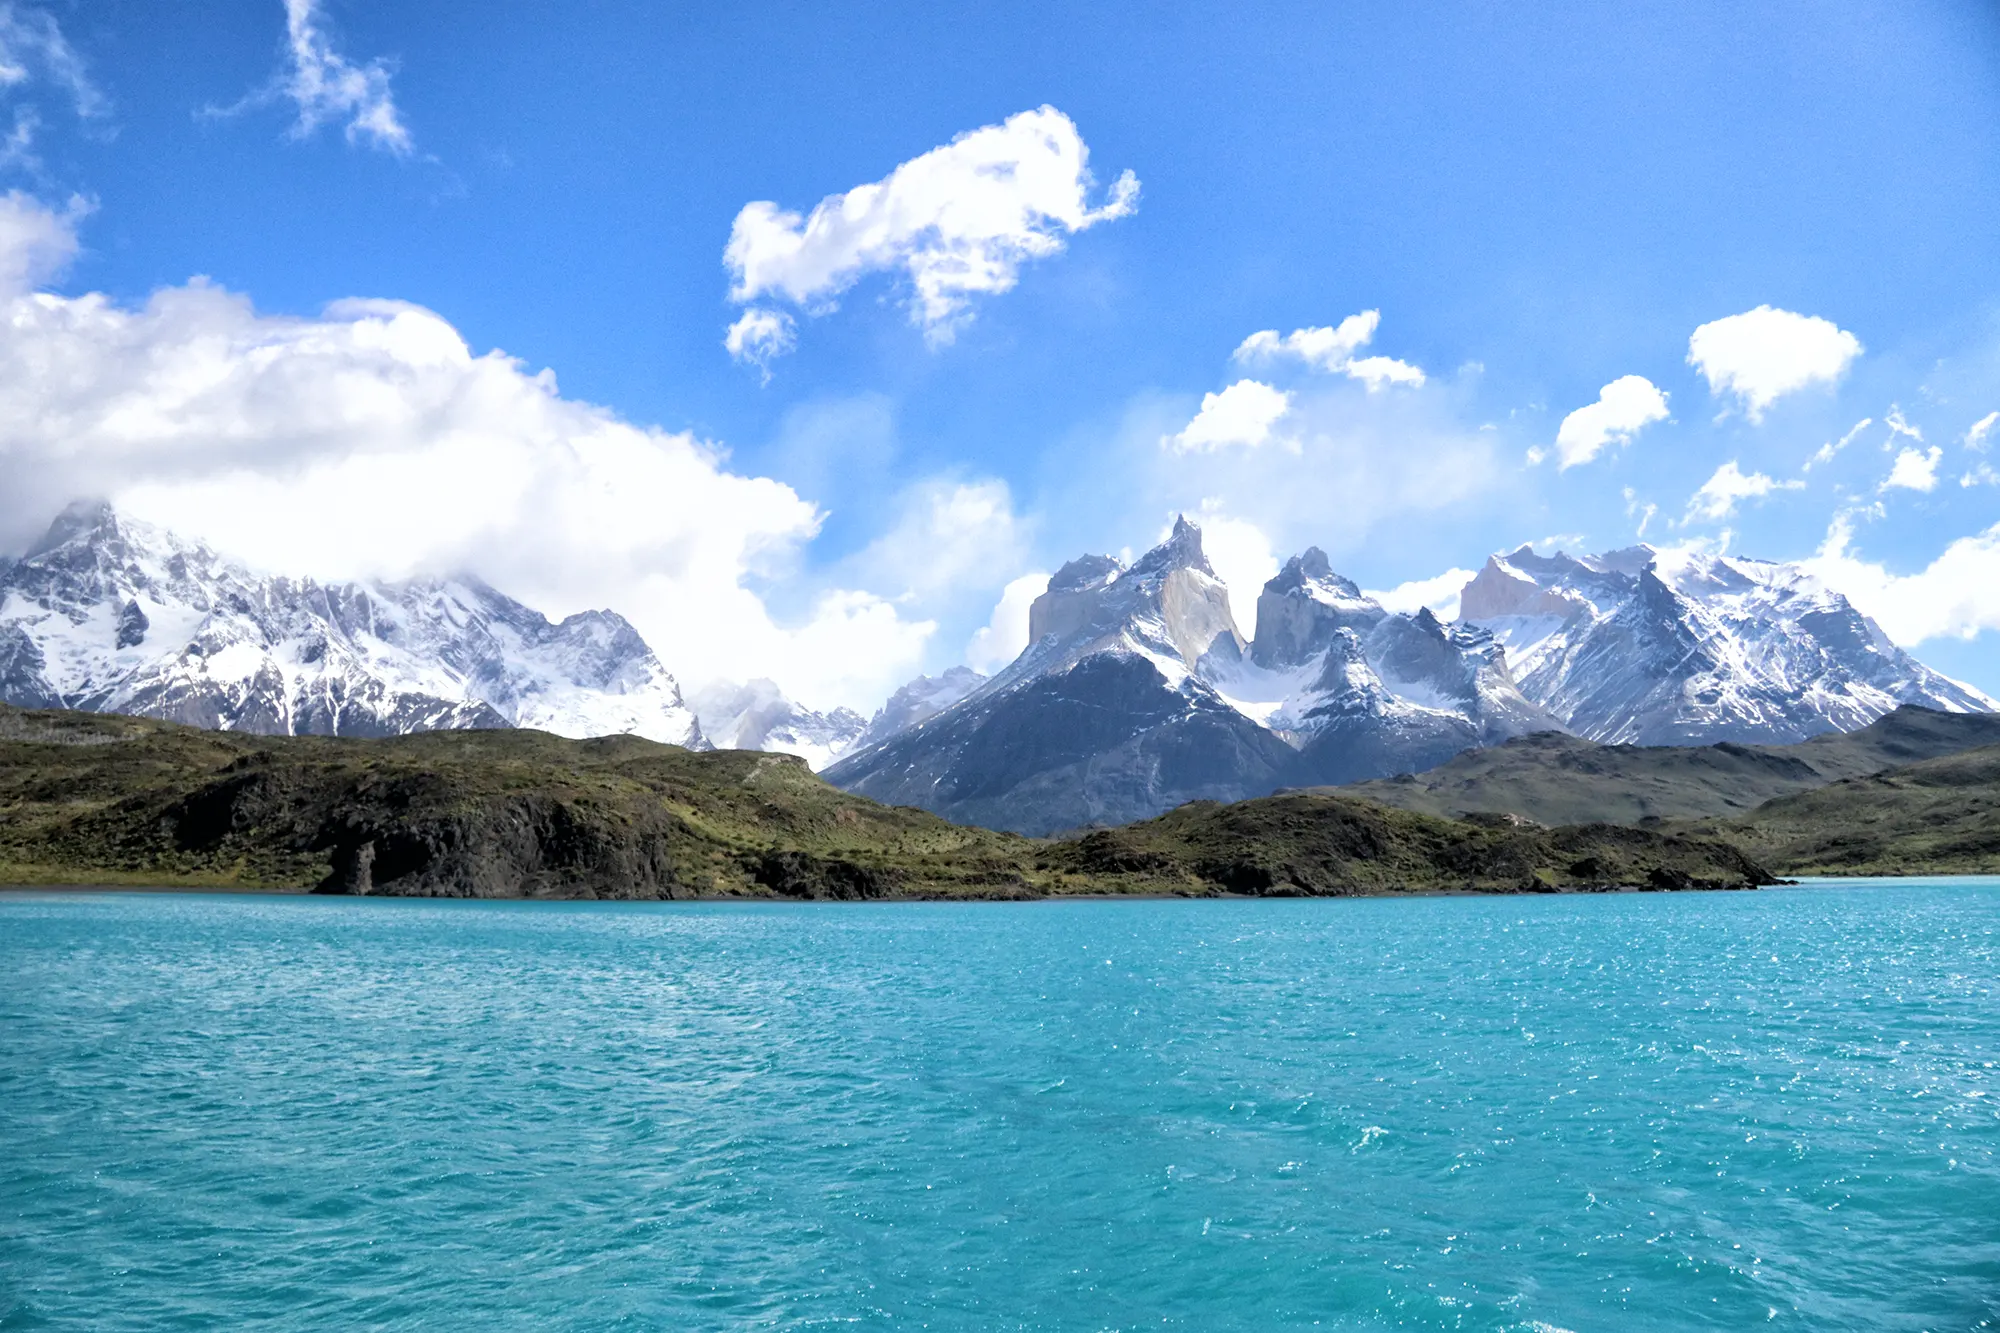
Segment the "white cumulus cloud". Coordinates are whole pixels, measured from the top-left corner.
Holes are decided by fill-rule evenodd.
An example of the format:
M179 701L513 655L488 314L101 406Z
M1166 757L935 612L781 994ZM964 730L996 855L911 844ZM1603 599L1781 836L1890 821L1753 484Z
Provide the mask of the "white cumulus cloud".
M1883 491L1900 488L1923 492L1933 491L1938 483L1937 470L1943 456L1942 447L1932 446L1927 450L1905 447L1898 454L1887 477L1878 488Z
M1703 374L1713 394L1735 396L1751 422L1761 421L1764 413L1776 399L1814 384L1832 384L1864 350L1857 337L1825 319L1762 305L1752 310L1703 324L1690 337L1687 362Z
M1390 384L1421 388L1425 381L1424 371L1412 364L1383 355L1356 359L1355 353L1371 342L1380 322L1380 310L1368 310L1344 318L1339 325L1299 328L1281 337L1276 330L1261 330L1249 336L1237 347L1233 358L1243 364L1272 363L1291 358L1326 373L1342 373L1363 382L1372 393Z
M1023 263L1061 253L1069 235L1135 211L1140 183L1130 170L1118 176L1103 203L1093 206L1087 147L1069 117L1047 105L960 136L895 168L886 178L825 198L805 216L767 200L745 204L735 219L723 259L733 281L729 297L738 304L780 298L813 315L832 310L838 297L870 272L900 273L911 285L910 317L934 344L950 341L975 298L1011 290Z
M1405 614L1414 614L1426 606L1440 619L1448 621L1456 619L1459 613L1460 598L1465 586L1476 576L1474 571L1458 568L1452 568L1432 578L1408 581L1390 589L1378 591L1368 590L1367 594L1389 610Z
M1293 395L1261 382L1247 379L1236 381L1218 393L1205 393L1198 413L1180 433L1162 438L1162 446L1181 451L1210 451L1228 447L1258 447L1270 439L1275 425L1289 410Z
M776 617L756 589L797 562L822 521L815 506L781 482L732 471L722 450L691 435L631 423L604 408L562 396L552 373L533 371L498 351L475 355L448 321L421 307L381 300L336 302L315 318L262 315L238 295L197 280L128 307L98 293L72 297L14 290L0 304L0 473L0 550L20 552L68 501L93 494L274 572L339 578L471 571L552 616L603 606L626 615L684 683L769 676L806 704L871 707L917 669L934 626L865 589L823 586L794 616ZM27 234L70 225L49 211ZM0 271L22 271L25 262L0 250Z
M1983 631L2000 629L2000 524L1952 542L1927 567L1910 574L1895 574L1882 564L1864 559L1853 549L1852 518L1845 514L1836 516L1817 555L1805 563L1810 570L1873 618L1892 639L1905 646L1940 637L1972 638Z
M12 191L0 198L0 298L20 295L63 272L79 250L74 224L90 210L86 202L73 198L64 212L55 212L21 191Z
M1763 473L1743 473L1735 459L1721 465L1690 499L1685 521L1720 521L1733 515L1742 499L1762 499L1775 491L1803 489L1804 482L1796 479L1780 482Z
M1031 604L1047 590L1051 574L1037 571L1015 578L1006 585L987 624L973 634L965 654L967 665L984 674L991 675L1011 663L1028 645Z
M1603 386L1596 402L1570 412L1559 426L1555 446L1561 470L1589 462L1607 447L1629 443L1643 427L1668 418L1667 395L1641 375L1626 375ZM1544 455L1538 450L1530 456L1536 462Z

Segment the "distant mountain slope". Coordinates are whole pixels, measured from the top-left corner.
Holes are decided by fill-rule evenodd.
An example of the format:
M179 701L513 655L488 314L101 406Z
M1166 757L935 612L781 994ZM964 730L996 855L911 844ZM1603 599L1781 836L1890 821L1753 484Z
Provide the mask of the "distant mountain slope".
M1737 819L1704 821L1684 827L1697 836L1726 838L1760 861L1792 875L2000 874L2000 745L1990 745L1834 783L1772 801Z
M1262 590L1257 643L1247 644L1234 622L1226 590L1207 561L1197 527L1181 519L1165 542L1128 568L1110 557L1085 556L1062 567L1030 610L1030 644L1014 663L952 706L828 769L830 780L877 799L920 806L957 819L1034 834L1145 818L1192 799L1241 800L1290 784L1346 780L1437 763L1467 747L1559 723L1515 690L1500 646L1485 631L1443 625L1426 611L1414 617L1390 613L1334 572L1317 549L1295 558Z
M91 504L66 509L35 549L0 570L0 700L28 707L64 707L158 717L206 727L259 733L379 736L440 729L528 726L574 736L631 733L679 744L705 743L673 680L630 624L610 611L583 612L556 623L474 579L338 584L257 575L197 544Z
M1471 813L1512 814L1551 825L1597 821L1634 825L1648 819L1693 819L1744 814L1767 801L1899 765L2000 742L2000 714L1955 714L1906 705L1853 733L1831 733L1789 746L1745 746L1727 742L1705 747L1600 745L1574 737L1545 732L1461 755L1426 773L1345 786L1340 792L1402 808L1455 817Z
M1461 618L1492 631L1506 648L1522 692L1560 719L1566 729L1594 741L1646 745L1795 742L1823 732L1856 729L1904 702L1950 712L1992 711L1995 701L1922 665L1838 594L1795 565L1716 555L1660 552L1639 546L1596 556L1538 555L1529 547L1490 559L1461 595Z
M790 700L772 680L759 678L741 685L715 684L701 688L688 696L705 738L717 748L752 750L794 754L806 760L816 772L856 747L869 723L851 709L839 708L824 713L804 707Z
M959 665L934 678L922 675L900 687L869 720L847 707L821 712L792 701L773 680L759 678L740 685L720 683L706 685L688 695L704 736L717 747L796 754L819 772L847 755L885 741L962 699L987 679L979 673Z
M1235 799L1264 794L1280 784L1294 752L1284 740L1228 702L1196 669L1211 654L1237 661L1246 646L1231 617L1227 595L1203 554L1198 530L1182 520L1167 541L1127 569L1110 557L1084 557L1062 567L1030 610L1030 645L1009 667L950 707L827 770L830 781L887 803L917 805L954 819L1027 833L1046 833L1090 823L1123 823L1196 798Z
M1660 888L1743 887L1767 877L1728 844L1630 829L1541 830L1440 820L1338 797L1301 794L1233 806L1191 805L1159 821L1063 844L1037 843L846 795L817 778L797 758L740 751L693 752L625 736L575 742L532 731L487 730L367 740L216 733L138 718L0 707L0 883L134 883L286 887L405 896L670 898L697 895L828 898L1033 896L1047 893L1338 894L1434 889L1516 891L1629 884Z

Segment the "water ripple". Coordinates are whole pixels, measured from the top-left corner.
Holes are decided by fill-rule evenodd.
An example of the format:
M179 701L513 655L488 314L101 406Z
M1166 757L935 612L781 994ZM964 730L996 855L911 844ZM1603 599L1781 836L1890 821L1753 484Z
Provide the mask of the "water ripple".
M1999 884L1943 881L1718 895L1512 900L775 907L446 903L51 894L0 899L0 1329L161 1327L1209 1329L1971 1329L2000 1319Z

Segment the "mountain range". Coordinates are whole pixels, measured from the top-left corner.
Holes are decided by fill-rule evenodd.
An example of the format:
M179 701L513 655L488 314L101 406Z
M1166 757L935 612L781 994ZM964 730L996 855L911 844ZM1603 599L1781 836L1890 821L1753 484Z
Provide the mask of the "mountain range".
M1181 519L1163 543L1133 563L1087 555L1062 566L1030 610L1029 646L991 679L962 666L908 683L873 714L804 708L768 680L706 685L688 696L638 631L611 610L587 611L554 622L474 578L332 583L257 574L201 545L94 504L75 504L20 560L0 560L0 700L24 707L132 713L228 731L373 737L442 729L528 727L574 737L628 733L689 748L777 749L801 755L849 791L991 827L1033 833L1148 818L1193 799L1232 800L1429 770L1464 752L1546 732L1597 742L1695 746L1721 741L1778 744L1861 727L1903 703L1956 713L1994 710L1994 701L1921 665L1839 595L1794 565L1635 547L1596 556L1496 554L1465 588L1458 620L1389 611L1310 548L1260 589L1254 640L1241 633L1195 526Z
M1458 621L1391 612L1334 571L1316 548L1292 559L1259 593L1256 640L1245 642L1193 525L1181 520L1165 542L1127 568L1111 557L1085 557L1062 567L1030 612L1030 645L1012 665L939 714L831 766L829 780L882 801L918 805L955 819L1034 833L1140 819L1195 799L1234 801L1288 787L1326 786L1427 770L1464 751L1545 732L1601 741L1700 746L1721 741L1782 743L1863 726L1903 703L1956 713L1994 710L1995 701L1920 664L1843 598L1795 565L1634 547L1594 557L1537 556L1530 547L1492 558L1464 589Z

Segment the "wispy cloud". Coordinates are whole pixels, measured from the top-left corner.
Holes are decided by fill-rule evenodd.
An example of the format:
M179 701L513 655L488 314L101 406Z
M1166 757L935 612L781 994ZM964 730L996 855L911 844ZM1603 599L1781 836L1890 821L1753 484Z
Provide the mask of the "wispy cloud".
M37 84L53 87L65 95L78 118L85 121L99 121L110 114L110 102L89 76L83 59L68 42L55 18L39 7L0 0L0 96L14 102L12 125L0 139L0 167L39 172L41 164L34 147L44 121L37 105L23 99Z
M19 87L41 77L67 92L78 116L92 118L109 114L110 102L89 77L83 60L69 44L54 17L38 7L0 0L0 87Z
M1873 418L1863 418L1848 430L1839 440L1826 442L1811 456L1801 470L1809 473L1814 467L1830 462L1853 441L1863 430L1873 424Z
M204 115L227 116L282 100L291 102L296 111L291 137L306 139L327 125L340 125L349 144L365 144L403 158L414 152L414 141L394 101L391 85L392 64L379 57L357 65L335 50L319 0L284 0L287 24L286 64L270 84L228 107L204 109Z
M1419 367L1399 359L1380 355L1356 358L1356 352L1371 342L1380 322L1380 310L1368 310L1344 318L1339 325L1299 328L1282 337L1274 330L1263 330L1252 334L1235 350L1234 359L1245 364L1295 359L1312 368L1331 373L1341 373L1363 382L1372 393L1392 384L1415 388L1423 385L1427 377Z
M1967 449L1983 452L1988 446L1995 433L1996 426L2000 426L2000 409L1989 413L1971 426L1964 435L1962 442Z
M1700 521L1717 522L1732 516L1742 500L1761 499L1777 491L1803 489L1805 482L1796 479L1780 482L1766 474L1742 472L1736 460L1730 460L1721 465L1690 499L1688 510L1683 522Z

